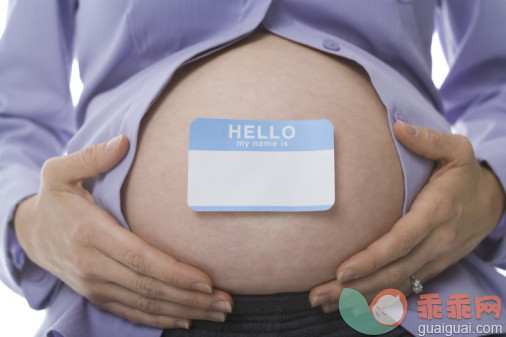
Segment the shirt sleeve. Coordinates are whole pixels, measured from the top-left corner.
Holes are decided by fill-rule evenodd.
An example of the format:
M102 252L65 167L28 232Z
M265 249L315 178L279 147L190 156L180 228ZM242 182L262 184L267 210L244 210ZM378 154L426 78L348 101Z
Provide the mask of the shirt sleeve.
M40 181L40 171L43 164L48 158L63 154L68 141L75 131L75 116L69 88L70 73L73 55L74 17L77 7L76 1L66 0L49 0L45 1L11 1L9 5L6 28L0 42L0 278L9 287L26 298L32 308L39 309L44 307L56 289L61 285L61 281L26 258L16 239L12 226L13 215L18 204L25 198L38 192Z
M473 146L476 157L481 162L485 162L498 178L504 190L506 189L506 1L500 0L442 0L438 9L437 28L445 55L450 67L450 71L440 90L442 95L446 118L457 133L462 134L469 138ZM506 230L506 213L505 211L494 231L488 237L494 241L502 238Z

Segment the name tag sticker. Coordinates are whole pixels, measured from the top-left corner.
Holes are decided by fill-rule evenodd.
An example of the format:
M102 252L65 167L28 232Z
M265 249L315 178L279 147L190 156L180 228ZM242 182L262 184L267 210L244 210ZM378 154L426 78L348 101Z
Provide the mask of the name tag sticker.
M197 118L191 122L190 129L188 164L188 204L193 211L277 211L281 212L304 211L321 211L330 209L334 205L335 197L334 141L332 123L327 119L284 121Z

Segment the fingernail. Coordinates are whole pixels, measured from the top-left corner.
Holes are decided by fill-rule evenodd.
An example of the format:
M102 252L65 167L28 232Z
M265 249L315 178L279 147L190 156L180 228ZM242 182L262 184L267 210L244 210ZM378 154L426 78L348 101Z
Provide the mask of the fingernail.
M416 136L417 132L417 129L413 126L405 122L401 121L400 122L403 128L411 134L411 135Z
M196 282L192 284L191 283L191 288L198 291L210 294L212 293L212 289L210 285L200 282Z
M123 136L124 135L119 135L115 137L107 142L106 147L106 152L111 152L115 150L120 142Z
M225 301L219 301L214 303L211 306L212 309L217 311L221 311L229 313L233 312L232 311L232 309L231 304Z
M358 275L356 271L352 269L346 269L338 274L337 281L340 283L344 283L353 279L357 278Z
M338 309L339 305L336 301L335 303L329 303L322 306L322 311L325 313L329 313Z
M178 328L182 328L187 330L189 329L189 325L188 322L179 320L177 320L176 322L175 320L174 326Z
M206 316L209 320L215 321L218 322L224 322L225 320L225 313L221 312L211 311L207 311Z
M322 295L315 297L311 303L312 308L313 307L322 305L331 301L331 297L329 294L326 294Z

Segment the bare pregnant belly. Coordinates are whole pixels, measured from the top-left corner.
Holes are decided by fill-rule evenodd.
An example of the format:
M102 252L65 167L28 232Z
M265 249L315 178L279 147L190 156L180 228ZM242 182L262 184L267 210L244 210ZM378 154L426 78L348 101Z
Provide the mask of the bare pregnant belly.
M402 169L389 127L386 110L362 68L351 62L295 43L268 33L256 33L217 53L187 65L180 69L142 121L134 162L122 188L122 206L125 217L133 232L151 244L181 261L197 267L210 275L216 287L233 293L256 294L297 291L304 291L334 278L339 264L389 230L402 213L404 194ZM329 119L335 126L335 205L327 212L194 212L187 205L188 144L190 123L197 117L276 120Z

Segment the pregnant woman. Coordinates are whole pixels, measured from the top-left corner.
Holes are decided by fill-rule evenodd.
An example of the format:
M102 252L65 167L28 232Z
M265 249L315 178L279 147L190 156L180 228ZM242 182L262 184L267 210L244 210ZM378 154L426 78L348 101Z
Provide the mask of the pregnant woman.
M494 267L506 267L506 247L503 239L506 172L506 91L505 2L447 1L338 1L55 1L12 3L6 31L0 45L0 235L2 240L1 277L7 285L27 298L32 308L49 310L39 336L330 336L359 334L346 325L337 312L339 295L344 287L357 289L370 301L381 289L396 288L410 295L415 279L424 284L424 292L439 293L441 298L460 293L506 297L506 280ZM187 203L189 129L196 117L265 120L298 120L329 119L334 125L335 157L335 204L328 212L194 212ZM430 44L436 17L453 67L440 93L430 78ZM72 107L68 85L72 57L78 58L84 89L77 108ZM391 335L416 334L418 325L417 296L411 295L405 320ZM451 134L450 125L466 136ZM504 315L494 323L505 325Z

